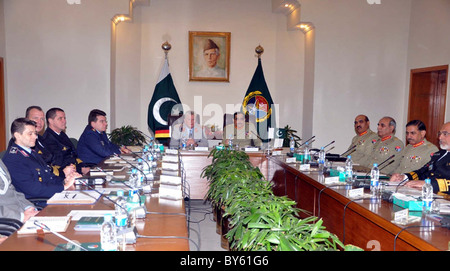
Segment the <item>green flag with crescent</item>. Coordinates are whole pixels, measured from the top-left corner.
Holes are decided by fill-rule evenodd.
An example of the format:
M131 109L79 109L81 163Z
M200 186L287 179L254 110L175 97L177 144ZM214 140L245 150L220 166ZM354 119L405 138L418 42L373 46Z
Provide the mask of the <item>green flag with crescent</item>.
M179 106L181 109L181 102L173 82L170 72L167 58L166 58L157 83L155 87L154 92L148 107L148 124L149 128L153 131L155 138L170 138L170 131L168 123L168 117L174 107ZM176 110L183 111L178 109Z

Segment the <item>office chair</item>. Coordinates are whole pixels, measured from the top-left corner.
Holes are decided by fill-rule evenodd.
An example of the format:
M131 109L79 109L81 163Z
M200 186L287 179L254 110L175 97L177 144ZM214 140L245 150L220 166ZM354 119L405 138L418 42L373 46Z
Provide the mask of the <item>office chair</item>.
M15 232L22 227L23 223L18 220L10 218L0 218L0 235L7 236L9 236Z

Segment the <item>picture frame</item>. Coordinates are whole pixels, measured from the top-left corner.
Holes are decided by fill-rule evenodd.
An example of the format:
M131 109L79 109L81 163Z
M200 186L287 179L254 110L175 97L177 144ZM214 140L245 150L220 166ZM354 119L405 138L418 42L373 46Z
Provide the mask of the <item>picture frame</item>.
M189 31L189 81L206 81L229 82L230 66L230 56L231 32L215 32L193 31Z

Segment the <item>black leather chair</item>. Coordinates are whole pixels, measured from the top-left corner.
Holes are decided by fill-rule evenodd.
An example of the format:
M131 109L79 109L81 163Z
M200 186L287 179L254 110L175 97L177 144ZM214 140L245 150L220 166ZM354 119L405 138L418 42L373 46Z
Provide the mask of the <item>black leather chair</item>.
M0 218L0 235L7 236L9 236L15 232L23 226L23 223L18 220L9 218Z

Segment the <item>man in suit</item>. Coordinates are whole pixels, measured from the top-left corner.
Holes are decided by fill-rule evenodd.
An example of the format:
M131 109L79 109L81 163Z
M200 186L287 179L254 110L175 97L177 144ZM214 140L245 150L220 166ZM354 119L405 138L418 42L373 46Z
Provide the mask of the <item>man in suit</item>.
M182 140L185 139L186 141L186 147L198 147L196 146L204 147L208 147L208 143L205 133L204 128L200 124L195 121L197 115L192 111L188 111L178 120L173 124L171 133L170 148L179 148L182 144Z
M43 136L44 145L47 147L52 154L51 164L63 169L68 166L74 165L77 171L83 175L89 173L89 167L85 167L79 158L75 147L70 139L65 132L66 126L66 116L64 111L60 108L51 108L46 113L46 118L48 127Z
M16 191L14 187L11 183L11 178L6 166L4 164L0 158L0 218L6 218L15 219L24 223L30 218L38 214L39 212L32 203L25 199L24 195ZM0 235L0 245L7 238Z
M82 176L69 167L65 171L65 180L61 177L54 175L52 170L36 152L33 148L35 145L37 136L36 129L36 122L24 118L14 120L11 126L11 132L13 139L13 143L9 146L3 159L4 163L7 167L11 177L12 183L17 191L23 193L27 199L34 198L49 198L55 194L64 190L71 188L74 183L76 177Z
M130 151L125 147L120 147L112 143L108 138L106 131L108 126L105 112L98 109L94 109L89 113L88 120L88 124L79 139L77 148L79 157L86 164L91 165L95 165L99 163L105 158L115 154L130 153Z
M441 150L433 154L430 161L420 169L408 173L402 174L397 173L392 175L390 181L399 182L403 180L407 180L406 186L414 188L420 188L423 186L425 178L430 178L434 193L440 192L450 194L450 126L450 122L448 122L443 125L438 133L440 149Z

